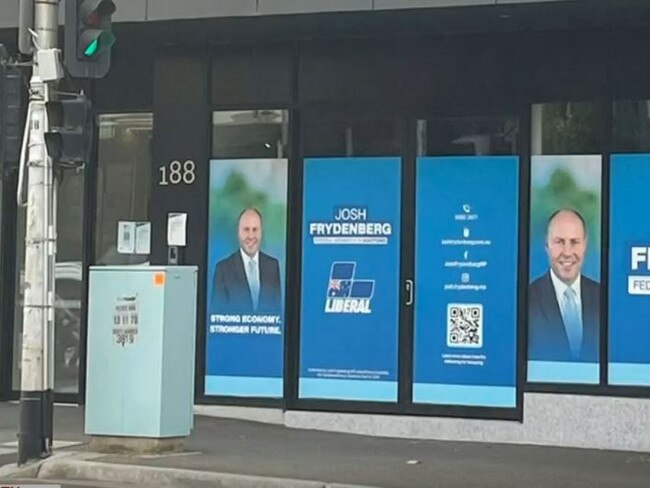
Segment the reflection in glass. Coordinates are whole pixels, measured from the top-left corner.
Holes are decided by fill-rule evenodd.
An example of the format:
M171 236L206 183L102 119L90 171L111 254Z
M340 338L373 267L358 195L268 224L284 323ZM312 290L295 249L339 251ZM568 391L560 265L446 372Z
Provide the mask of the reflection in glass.
M417 144L418 156L514 155L518 154L517 141L518 143L519 126L517 118L501 117L465 117L461 118L443 118L427 120L418 120L417 127Z
M602 148L601 133L603 107L597 102L560 102L555 103L536 104L532 106L531 151L533 155L595 154L601 152Z
M305 113L303 128L304 155L312 157L333 157L337 156L354 157L380 156L400 154L401 150L399 134L400 123L397 117L384 114L366 113L357 113L352 117L344 113L340 114L323 116L319 111Z
M630 100L628 101L616 101L613 105L613 152L619 153L650 152L650 100Z
M279 110L263 109L261 110L231 111L213 112L212 157L219 158L284 158L288 156L289 126L289 115L287 110Z
M120 221L148 222L150 197L153 126L153 117L151 113L132 113L130 114L103 114L98 117L99 133L97 171L97 199L95 264L116 265L139 264L148 262L147 246L137 246L134 253L118 253L118 225Z
M16 303L14 309L13 351L12 380L12 390L20 390L20 382L22 347L23 310L24 282L24 262L25 248L24 243L25 235L26 213L25 208L17 208L16 226L17 242L16 250L15 277L15 283Z

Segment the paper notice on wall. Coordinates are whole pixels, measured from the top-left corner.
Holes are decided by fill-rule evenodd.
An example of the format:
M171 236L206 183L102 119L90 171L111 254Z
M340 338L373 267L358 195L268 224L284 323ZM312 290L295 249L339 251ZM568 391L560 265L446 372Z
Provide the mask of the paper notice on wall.
M168 216L167 241L168 246L179 246L183 247L186 246L186 237L187 217L187 213L169 213Z
M117 252L121 254L133 254L135 250L135 238L136 222L120 221L118 224Z
M138 333L139 323L139 316L138 297L137 296L120 296L116 297L113 315L113 338L115 344L122 346L135 344Z
M150 255L151 241L151 222L137 222L135 228L135 233L136 237L135 242L135 254L146 255Z

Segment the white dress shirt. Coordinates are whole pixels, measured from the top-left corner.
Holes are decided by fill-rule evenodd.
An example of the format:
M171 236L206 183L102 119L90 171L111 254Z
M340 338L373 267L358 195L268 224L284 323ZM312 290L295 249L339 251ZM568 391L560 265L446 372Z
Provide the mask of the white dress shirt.
M243 262L246 276L250 286L251 279L250 272L250 261L254 261L256 265L255 270L256 268L256 273L257 283L260 283L259 276L259 252L257 252L252 258L240 248L240 253L242 257Z
M259 302L260 290L261 285L260 280L259 257L259 251L252 258L240 248L240 252L243 260L249 290L253 305L253 310L257 311ZM254 266L250 265L254 262ZM254 270L250 270L252 266Z
M570 287L559 279L555 274L553 270L551 270L550 274L557 300L563 319L565 318L566 300L565 291ZM577 278L570 286L575 293L575 298L578 310L578 313L581 323L583 323L582 316L581 283L581 275L579 274Z

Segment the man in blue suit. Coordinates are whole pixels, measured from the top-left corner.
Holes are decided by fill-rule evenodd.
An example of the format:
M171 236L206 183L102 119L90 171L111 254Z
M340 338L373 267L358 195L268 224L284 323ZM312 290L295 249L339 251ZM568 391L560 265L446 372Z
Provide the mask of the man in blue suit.
M278 260L260 251L262 236L262 216L256 208L248 208L241 212L238 221L238 236L240 247L233 254L217 263L213 277L213 302L216 312L237 314L248 313L279 314L281 310L281 286Z
M546 250L549 258L550 268L548 272L531 283L528 292L529 310L529 327L528 356L530 360L597 362L599 354L599 330L600 288L598 283L581 274L581 270L587 247L587 232L585 220L578 212L572 209L560 209L551 215L548 221L546 243Z

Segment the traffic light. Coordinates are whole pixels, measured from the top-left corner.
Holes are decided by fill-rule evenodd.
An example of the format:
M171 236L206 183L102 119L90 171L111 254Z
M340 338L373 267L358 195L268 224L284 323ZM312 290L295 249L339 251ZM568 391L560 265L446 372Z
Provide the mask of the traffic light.
M93 129L93 122L90 102L83 94L76 98L45 102L48 122L46 131L44 136L48 154L55 162L77 165L87 162L89 155L92 141Z
M72 76L79 78L101 78L106 75L110 67L111 48L115 41L115 37L111 29L111 18L117 7L112 0L66 0L65 11L65 65Z

